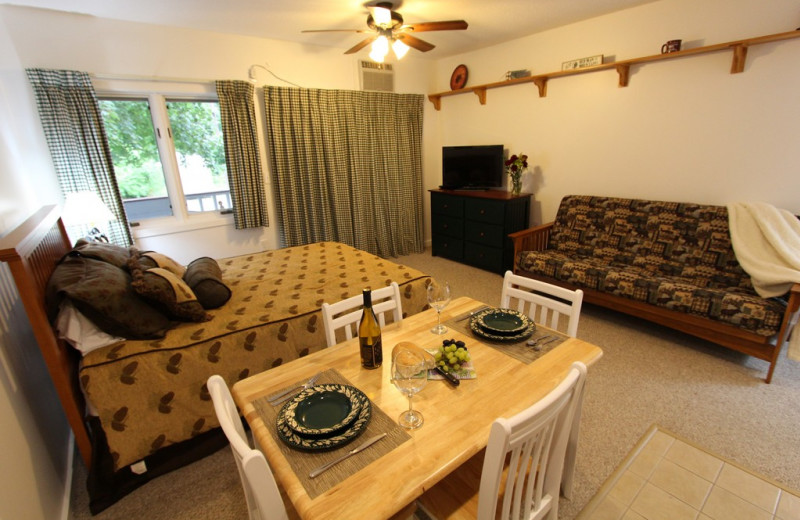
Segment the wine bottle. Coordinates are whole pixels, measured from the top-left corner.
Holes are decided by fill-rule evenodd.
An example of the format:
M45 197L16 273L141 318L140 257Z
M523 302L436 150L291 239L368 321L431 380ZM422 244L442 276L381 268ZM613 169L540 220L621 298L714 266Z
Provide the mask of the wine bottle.
M369 369L374 369L380 367L382 363L382 343L380 327L372 306L371 295L371 290L368 288L363 290L363 313L359 324L358 333L360 349L360 354L362 367Z

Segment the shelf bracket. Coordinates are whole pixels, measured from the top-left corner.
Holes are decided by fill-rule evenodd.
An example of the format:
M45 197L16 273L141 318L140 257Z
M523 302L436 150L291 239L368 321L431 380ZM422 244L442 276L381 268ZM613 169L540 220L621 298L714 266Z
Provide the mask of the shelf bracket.
M429 94L428 99L433 103L435 110L440 111L441 109L441 96L435 95L430 95Z
M488 90L484 87L477 87L473 89L473 91L478 97L481 105L485 105L486 103L486 90Z
M630 64L619 64L615 66L619 76L618 87L627 87L629 83Z
M547 91L547 85L548 79L545 75L545 77L537 77L533 78L533 81L537 87L539 92L539 97L546 97Z
M731 67L731 74L740 73L744 71L745 64L748 48L747 44L737 44L733 46L733 57Z

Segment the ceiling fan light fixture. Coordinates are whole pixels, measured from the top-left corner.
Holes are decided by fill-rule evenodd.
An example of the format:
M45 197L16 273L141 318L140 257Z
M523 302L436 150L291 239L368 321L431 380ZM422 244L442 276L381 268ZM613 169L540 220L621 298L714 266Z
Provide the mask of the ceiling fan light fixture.
M382 64L384 60L389 51L389 42L387 37L381 34L372 44L371 51L369 55L372 60Z
M392 45L392 49L397 58L397 59L401 59L405 56L408 51L410 47L398 39L395 39Z
M382 27L389 27L392 22L392 15L391 10L383 7L374 7L372 11L372 15L374 20L375 25Z

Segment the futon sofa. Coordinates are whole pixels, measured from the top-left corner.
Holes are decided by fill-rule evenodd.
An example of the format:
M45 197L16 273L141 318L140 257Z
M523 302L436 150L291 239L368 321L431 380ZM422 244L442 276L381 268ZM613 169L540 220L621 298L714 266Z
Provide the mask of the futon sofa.
M732 248L726 207L700 204L572 195L563 198L553 222L509 235L514 243L514 273L575 289L583 289L585 301L604 306L682 331L766 361L771 364L765 381L770 382L781 347L788 334L791 315L800 305L800 284L795 284L784 298L762 298L755 292L750 277L739 264Z

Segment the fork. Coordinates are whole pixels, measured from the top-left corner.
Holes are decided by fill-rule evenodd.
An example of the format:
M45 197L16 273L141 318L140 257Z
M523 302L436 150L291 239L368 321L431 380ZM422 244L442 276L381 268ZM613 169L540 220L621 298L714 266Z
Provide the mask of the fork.
M272 396L268 397L268 401L274 406L279 405L295 395L292 391L299 389L305 390L313 386L322 373L318 373L313 376L305 383L298 384Z
M545 335L533 340L527 340L526 344L531 347L537 347L544 340L553 336L549 335Z

